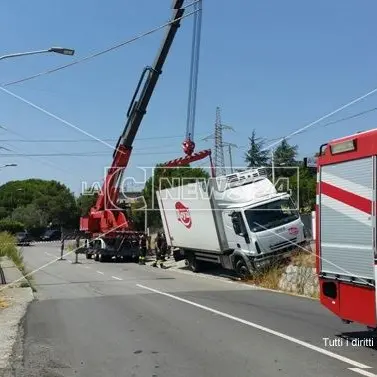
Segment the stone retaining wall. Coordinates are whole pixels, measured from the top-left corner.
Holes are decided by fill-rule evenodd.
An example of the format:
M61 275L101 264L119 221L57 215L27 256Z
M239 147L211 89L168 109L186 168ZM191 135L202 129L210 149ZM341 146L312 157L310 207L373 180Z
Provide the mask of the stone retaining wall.
M319 287L318 278L316 274L316 268L290 265L289 265L285 270L279 281L279 290L286 291L303 295L314 297L318 297Z

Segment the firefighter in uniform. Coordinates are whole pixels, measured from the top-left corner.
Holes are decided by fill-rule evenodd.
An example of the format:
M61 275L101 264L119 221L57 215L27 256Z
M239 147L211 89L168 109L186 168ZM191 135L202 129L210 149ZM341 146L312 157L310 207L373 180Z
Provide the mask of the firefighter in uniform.
M153 267L157 267L158 264L160 264L160 267L163 268L163 237L161 233L159 232L158 231L155 241L156 255L156 259L154 263L153 262Z
M147 250L147 238L145 234L144 233L140 235L139 244L139 264L141 265L145 265L145 261Z
M164 267L162 263L166 261L166 257L168 249L166 238L164 233L163 232L161 238L162 236L161 253L161 261L162 259L161 268L163 268Z

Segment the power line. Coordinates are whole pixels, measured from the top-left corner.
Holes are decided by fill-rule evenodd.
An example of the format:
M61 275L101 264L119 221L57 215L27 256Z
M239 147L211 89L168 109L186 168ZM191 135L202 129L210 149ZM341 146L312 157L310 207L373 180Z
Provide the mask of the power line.
M353 119L372 112L377 111L377 107L373 107L375 108L368 109L352 115L345 117L329 122L322 124L318 124L317 126L318 128L322 127L326 127L330 125L337 124L348 120ZM264 140L268 142L273 142L279 140L280 143L281 141L286 138L284 136L280 136L280 137L269 139ZM311 131L308 129L300 131L296 135ZM247 146L243 146L241 147L245 147Z
M46 159L40 158L38 158L39 162L43 162L45 164L49 165L55 169L62 171L62 172L71 174L72 172L63 168L59 165L54 163L53 162ZM3 126L0 126L0 128L6 131L15 135L23 137L22 136L22 135L15 131L9 129ZM10 145L14 152L15 151L19 151L20 150L12 145ZM0 157L6 157L6 155L0 154ZM32 160L33 160L30 156L26 156L24 157L28 157Z
M262 149L262 151L264 151L268 150L278 144L285 139L291 138L292 137L312 127L317 124L323 120L328 118L333 115L349 107L354 104L359 102L364 99L377 92L377 87L363 95L358 97L342 106L329 113L328 113L314 121L300 128L277 141L271 144L267 147Z
M92 142L98 142L97 140L89 139L0 139L0 142L11 142L34 143L74 143L81 142L79 143ZM136 138L135 141L151 140L170 139L182 138L182 135L171 135L169 136L160 136L152 137ZM104 138L100 140L102 140L106 142L111 142L116 141L119 139L117 138ZM204 134L200 135L204 137Z
M32 75L24 78L9 82L1 84L1 87L4 87L24 82L39 77L59 71L64 69L81 63L95 58L122 47L143 38L160 30L170 25L171 24L188 17L198 12L200 9L196 9L183 16L170 21L160 26L154 28L146 32L140 34L126 41L119 43L108 48L92 54L80 59L78 59L70 63ZM200 0L192 2L185 7L186 8L195 4Z
M69 157L88 156L92 157L97 156L109 156L109 154L105 152L69 152L65 153L34 153L36 154L28 153L21 153L17 154L17 153L0 154L0 157L62 157L64 156ZM176 153L176 151L166 151L162 152L136 152L132 154L132 156L137 155L166 155Z
M346 117L333 121L320 125L317 126L319 127L324 127L335 124L352 119L363 115L372 112L377 111L377 107L371 109L369 109L355 114L350 116ZM306 131L303 131L299 133L302 133Z

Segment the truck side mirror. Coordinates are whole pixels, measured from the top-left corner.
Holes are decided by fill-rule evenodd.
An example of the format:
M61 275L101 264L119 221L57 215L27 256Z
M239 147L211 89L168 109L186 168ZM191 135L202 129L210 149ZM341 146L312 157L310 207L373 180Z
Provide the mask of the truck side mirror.
M248 234L246 230L242 220L239 216L239 213L235 212L234 211L231 215L233 228L235 233L236 234L240 236L245 238L246 243L248 244L250 243L250 239Z
M232 217L232 222L233 228L236 234L242 236L242 233L241 224L237 215L238 214L233 214Z

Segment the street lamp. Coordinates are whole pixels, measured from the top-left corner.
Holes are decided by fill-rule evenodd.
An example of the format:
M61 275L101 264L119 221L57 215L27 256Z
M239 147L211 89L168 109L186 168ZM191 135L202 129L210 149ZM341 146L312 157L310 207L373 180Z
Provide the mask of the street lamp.
M2 168L8 167L12 167L19 166L17 164L13 163L9 164L5 164L0 166L0 170Z
M49 52L57 53L59 54L72 56L75 52L75 50L66 48L58 47L54 47L47 49L43 50L39 50L26 52L9 54L1 56L0 55L0 60L6 59L7 58L18 57L28 55L32 55L46 53L51 53Z

